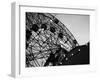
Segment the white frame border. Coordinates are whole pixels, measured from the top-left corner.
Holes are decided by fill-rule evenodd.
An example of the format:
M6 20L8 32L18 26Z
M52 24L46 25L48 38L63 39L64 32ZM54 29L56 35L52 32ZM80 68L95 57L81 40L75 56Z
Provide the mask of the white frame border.
M12 16L11 30L12 28L11 33L12 31L11 36L12 43L11 47L12 45L11 54L11 75L14 77L30 76L35 75L35 74L33 71L34 75L32 73L28 74L30 73L22 75L20 72L21 71L20 62L21 64L20 58L21 60L20 55L20 32L21 34L20 27L20 7L23 6L30 6L34 5L30 3L29 4L23 3L14 3L16 2L12 3L12 14L11 18ZM44 73L43 75L46 75L48 72L48 76L49 74L51 75L52 73L55 74L57 73L52 70L55 70L56 70L59 75L60 74L65 73L70 73L68 72L72 73L75 72L73 73L80 72L85 72L83 71L87 72L91 72L92 70L92 72L96 71L96 63L95 65L96 61L95 57L96 53L95 55L93 54L92 54L93 64L91 65L85 65L85 66L86 67L88 67L88 69L83 67L84 65L80 66L80 65L78 66L76 66L73 67L73 66L70 68L74 70L75 71L69 71L71 70L66 71L66 68L62 67L60 67L62 68L58 67L55 69L55 66L54 68L52 67L48 69L49 68L45 68L46 70L44 71L44 68L37 68L40 70L42 69L42 71L47 72L46 73L46 74ZM90 27L90 40L93 44L95 41L95 37L94 39L95 35L95 25L96 27L95 23L96 19L95 21L95 13L96 9L94 8L89 8L77 7L79 8L70 6L66 7L68 8L58 7L53 7L37 6L32 6L35 7L50 8L65 9L79 10L83 10L92 11L93 14L92 19L89 19L94 23L90 24L91 29ZM91 44L90 48L92 53L94 53L95 53L94 49L93 49L95 45L90 43ZM37 70L37 74L42 75L42 74L43 73L39 73L40 71L38 72ZM63 68L64 69L63 71L59 69ZM81 66L81 68L84 68L84 69L82 69L84 70L80 69ZM78 69L80 70L77 70L76 69L77 68ZM68 67L70 67L69 65ZM49 69L49 73L48 71ZM58 72L57 70L59 70Z

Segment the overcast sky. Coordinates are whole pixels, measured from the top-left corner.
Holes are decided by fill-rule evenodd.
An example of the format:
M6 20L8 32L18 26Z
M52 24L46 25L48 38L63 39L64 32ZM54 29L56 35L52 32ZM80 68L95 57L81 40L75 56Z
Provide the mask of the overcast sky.
M56 17L67 27L74 36L80 45L86 44L90 39L89 38L89 15L80 15L76 14L78 15L72 14L56 14Z

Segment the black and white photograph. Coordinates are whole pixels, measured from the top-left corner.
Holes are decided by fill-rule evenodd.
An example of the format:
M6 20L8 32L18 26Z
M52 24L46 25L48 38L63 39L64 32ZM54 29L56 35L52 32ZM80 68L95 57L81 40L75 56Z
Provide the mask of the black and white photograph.
M96 37L100 34L96 35L96 12L95 8L84 7L67 6L60 6L40 5L42 6L32 4L30 3L12 3L11 27L12 33L12 38L11 67L11 72L12 76L16 77L26 77L39 76L41 80L42 75L43 76L58 76L65 75L65 77L70 74L72 78L72 74L77 74L83 73L81 74L95 72L97 68L96 67L96 62L97 64L96 57L96 49L100 50L96 46Z
M81 65L86 65L90 64L90 34L89 36L90 32L90 17L89 15L75 14L54 13L49 13L31 12L25 12L25 66L26 68L31 67L43 67L52 66L56 66Z

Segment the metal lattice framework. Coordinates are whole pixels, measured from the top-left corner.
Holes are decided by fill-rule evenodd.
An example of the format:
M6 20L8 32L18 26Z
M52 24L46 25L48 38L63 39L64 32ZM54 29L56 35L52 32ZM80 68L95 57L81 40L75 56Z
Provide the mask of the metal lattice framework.
M55 16L49 13L40 13L26 12L26 67L30 67L45 66L55 65L62 64L62 60L67 56L68 56L68 52L69 52L74 48L79 45L75 38L74 37L64 24L58 20Z

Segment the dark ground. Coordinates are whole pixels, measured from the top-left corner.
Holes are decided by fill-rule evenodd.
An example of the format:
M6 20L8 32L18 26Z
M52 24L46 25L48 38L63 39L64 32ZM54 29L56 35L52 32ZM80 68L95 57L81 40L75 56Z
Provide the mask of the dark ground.
M87 45L83 45L78 47L71 51L73 52L70 53L75 53L75 55L73 55L73 56L68 59L70 60L65 61L64 59L63 65L76 65L85 64L89 64L90 63L90 59L89 54L90 56L89 48L90 44L88 43ZM80 50L80 51L77 50L81 49Z

